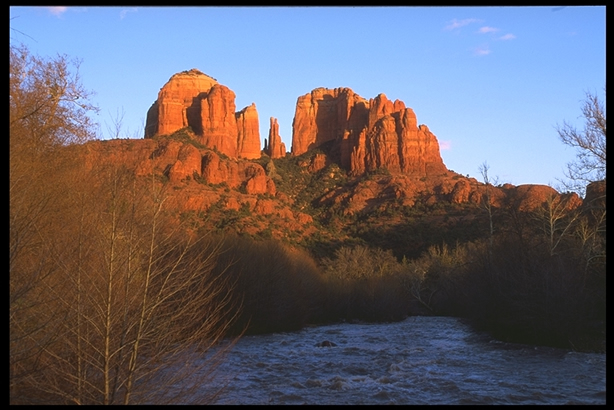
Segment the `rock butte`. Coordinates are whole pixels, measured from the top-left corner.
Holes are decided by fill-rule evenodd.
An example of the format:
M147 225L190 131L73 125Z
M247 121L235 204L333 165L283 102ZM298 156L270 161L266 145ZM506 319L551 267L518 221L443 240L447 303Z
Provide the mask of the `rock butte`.
M145 139L158 135L166 135L189 126L197 137L200 143L208 147L217 149L221 153L233 158L255 159L261 156L258 115L254 103L236 113L234 92L211 77L196 69L174 74L161 89L156 100L148 110L145 131Z
M383 93L368 101L347 88L318 88L298 98L293 125L292 154L297 156L315 148L321 148L327 143L329 158L354 175L358 175L384 167L392 173L401 173L422 176L447 173L440 155L437 139L425 125L418 126L414 112L401 101L389 101ZM286 155L286 148L279 135L277 119L271 117L268 143L261 152L258 115L255 103L235 113L235 93L211 77L196 69L174 74L162 88L147 114L145 138L169 134L189 126L200 143L232 158L256 159L264 152L272 158L279 158Z
M298 98L293 124L292 151L293 155L301 155L309 150L329 144L329 150L334 160L353 175L358 175L381 168L385 168L392 173L401 173L422 176L445 174L447 170L440 156L438 141L425 125L418 126L416 116L411 108L406 108L404 103L398 100L391 102L383 93L368 101L346 88L338 88L332 89L318 88Z
M415 113L400 100L391 101L382 93L368 101L348 88L317 88L298 98L292 128L291 155L298 156L315 149L322 150L303 163L309 172L316 173L334 162L352 176L359 176L385 167L390 176L384 184L366 180L352 188L339 188L328 192L319 199L320 203L347 203L347 213L361 212L377 203L392 198L411 206L417 194L432 192L429 202L442 200L457 203L479 203L487 188L477 181L448 170L442 160L437 139L425 125L418 125ZM168 135L189 126L189 135L203 145L229 157L224 159L214 152L175 144L153 147L144 150L170 151L165 155L169 180L178 182L194 174L211 184L227 183L229 187L243 186L249 194L266 193L275 195L276 191L273 175L268 174L274 167L271 162L266 170L260 165L246 160L260 158L263 153L274 159L286 157L286 147L281 141L277 119L271 116L268 139L261 151L258 114L254 103L236 113L234 92L211 77L196 69L174 74L162 88L147 114L145 142L157 135ZM513 202L521 209L533 209L557 192L546 185L522 185L517 187L507 184L488 188L494 207ZM558 195L570 207L578 206L582 202L577 195ZM147 159L139 165L145 168Z

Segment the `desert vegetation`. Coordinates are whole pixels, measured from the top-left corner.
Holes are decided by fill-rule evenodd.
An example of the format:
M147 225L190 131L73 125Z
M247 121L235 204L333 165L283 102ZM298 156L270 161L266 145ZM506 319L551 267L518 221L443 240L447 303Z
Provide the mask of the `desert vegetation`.
M89 115L96 111L78 77L78 62L63 56L47 59L32 55L25 47L10 47L10 301L10 404L118 404L171 402L190 393L173 388L179 380L196 380L187 389L203 388L234 340L242 335L297 330L304 326L342 321L398 321L410 315L449 315L467 318L472 324L506 340L594 351L605 351L605 137L605 114L598 100L589 95L583 112L588 122L586 131L577 131L566 124L558 129L564 143L580 149L579 161L568 168L573 182L583 182L586 195L582 207L570 207L564 196L550 197L537 210L521 211L510 202L495 207L486 194L478 204L429 203L421 197L411 206L393 201L362 214L345 213L339 206L319 201L328 191L360 183L333 163L314 173L306 170L314 151L298 157L256 159L275 177L276 185L296 210L311 215L317 232L305 237L286 231L286 242L274 237L271 229L284 230L283 222L266 220L244 201L237 210L223 209L219 201L206 211L181 213L167 204L169 191L184 188L171 185L161 169L140 177L125 164L80 161L87 142L98 137ZM227 185L209 186L196 174L187 181L227 196L231 190ZM191 141L189 128L167 137ZM250 224L267 225L255 234L246 233ZM491 184L486 163L481 168L487 189ZM366 175L371 180L389 177L387 172Z

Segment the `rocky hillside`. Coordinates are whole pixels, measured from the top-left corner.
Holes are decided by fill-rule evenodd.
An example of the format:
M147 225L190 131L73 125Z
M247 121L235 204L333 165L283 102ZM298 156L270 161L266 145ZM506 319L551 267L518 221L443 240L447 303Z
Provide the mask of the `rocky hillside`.
M90 168L102 164L120 164L140 176L155 175L158 181L172 187L170 204L182 218L193 218L195 226L206 226L254 236L272 237L300 244L327 244L348 241L379 241L382 247L408 249L412 242L416 254L425 246L446 239L446 232L451 232L452 240L467 239L484 233L485 204L496 208L512 208L519 211L532 211L551 199L572 210L583 202L576 194L561 194L545 185L488 185L448 170L441 158L437 139L425 125L418 125L415 113L401 101L390 101L383 93L367 101L348 88L316 89L298 98L294 120L291 152L287 153L279 135L277 120L271 117L269 135L261 150L258 128L258 115L254 104L236 113L234 91L195 69L173 75L163 87L148 112L145 139L98 141L87 143L83 151ZM422 228L416 240L416 225L408 225L408 220L416 221L417 214Z

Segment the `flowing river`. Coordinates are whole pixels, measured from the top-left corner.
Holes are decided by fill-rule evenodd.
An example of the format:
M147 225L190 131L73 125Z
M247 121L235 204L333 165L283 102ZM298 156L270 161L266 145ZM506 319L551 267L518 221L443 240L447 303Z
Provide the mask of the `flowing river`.
M308 328L295 332L242 337L228 355L216 372L229 382L214 404L527 404L606 404L606 354L581 353L560 349L499 342L475 331L458 319L447 317L411 317L401 322L381 324L338 324ZM331 346L319 346L325 341L330 342Z

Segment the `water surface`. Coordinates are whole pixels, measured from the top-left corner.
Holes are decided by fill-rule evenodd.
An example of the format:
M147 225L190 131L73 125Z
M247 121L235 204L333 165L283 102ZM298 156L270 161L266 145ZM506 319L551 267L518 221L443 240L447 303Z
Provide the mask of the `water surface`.
M230 382L215 404L606 404L605 354L575 352L561 349L497 342L485 335L476 333L459 319L446 317L411 317L401 322L382 324L339 324L306 328L300 331L258 336L247 336L240 339L218 370L218 374ZM331 347L317 346L325 340L336 345Z

